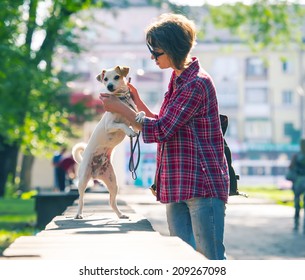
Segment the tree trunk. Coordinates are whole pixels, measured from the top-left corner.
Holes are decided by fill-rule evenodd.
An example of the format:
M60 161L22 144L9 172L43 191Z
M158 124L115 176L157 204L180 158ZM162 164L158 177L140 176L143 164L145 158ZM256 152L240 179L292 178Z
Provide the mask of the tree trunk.
M30 191L31 187L32 169L35 158L34 156L30 155L23 155L22 164L21 168L20 179L19 190L22 190L20 191L25 192Z
M9 145L2 142L0 136L0 160L1 158L0 167L0 197L3 197L5 193L5 187L8 180L12 183L14 183L15 179L17 162L18 156L19 146L16 144Z

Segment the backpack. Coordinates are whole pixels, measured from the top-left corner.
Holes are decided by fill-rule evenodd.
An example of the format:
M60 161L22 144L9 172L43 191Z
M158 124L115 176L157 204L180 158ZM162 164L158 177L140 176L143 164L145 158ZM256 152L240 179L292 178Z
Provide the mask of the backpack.
M230 181L229 192L229 196L240 195L247 197L247 194L239 192L237 184L237 180L239 180L239 175L236 175L235 171L232 165L232 158L230 149L227 144L226 140L224 138L224 149L225 155L228 165ZM225 115L220 114L221 127L223 135L224 136L228 126L228 117Z

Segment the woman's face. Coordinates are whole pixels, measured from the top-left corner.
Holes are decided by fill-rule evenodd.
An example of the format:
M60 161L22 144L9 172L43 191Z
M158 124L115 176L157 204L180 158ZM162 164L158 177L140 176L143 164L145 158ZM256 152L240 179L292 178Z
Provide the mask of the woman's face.
M158 48L153 49L148 43L147 45L149 50L151 54L151 59L155 60L156 64L157 65L162 69L173 68L173 65L169 57L162 49Z
M155 58L152 54L151 59L154 59L156 63L156 65L158 65L160 69L174 68L173 67L171 61L169 58L169 57L165 52L163 55L156 58ZM158 51L159 53L159 48Z

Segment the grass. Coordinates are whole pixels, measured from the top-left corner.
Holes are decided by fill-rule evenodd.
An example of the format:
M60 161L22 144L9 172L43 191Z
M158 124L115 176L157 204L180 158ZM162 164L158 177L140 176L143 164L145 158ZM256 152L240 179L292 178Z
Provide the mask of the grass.
M19 236L32 235L34 234L36 230L35 226L36 220L36 215L34 207L35 202L33 197L29 199L13 198L0 198L0 257L3 251L7 247Z
M291 189L287 189L283 190L277 188L273 186L259 187L248 187L244 186L246 187L240 187L239 190L248 194L250 196L248 197L265 198L270 199L270 200L275 202L276 204L290 206L290 207L294 207L293 198L294 198L293 193Z

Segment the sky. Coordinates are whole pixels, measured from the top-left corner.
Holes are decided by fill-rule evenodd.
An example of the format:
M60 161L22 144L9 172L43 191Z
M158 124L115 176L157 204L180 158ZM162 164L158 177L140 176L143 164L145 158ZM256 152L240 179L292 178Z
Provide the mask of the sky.
M243 0L245 1L239 0L170 0L171 2L182 5L199 6L200 6L206 3L212 5L220 5L226 3L243 2L247 4L253 2L253 0ZM305 0L291 0L291 2L298 2L304 4L305 4Z

